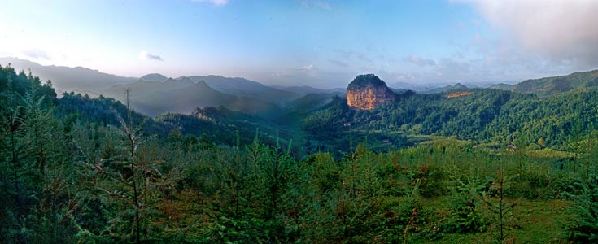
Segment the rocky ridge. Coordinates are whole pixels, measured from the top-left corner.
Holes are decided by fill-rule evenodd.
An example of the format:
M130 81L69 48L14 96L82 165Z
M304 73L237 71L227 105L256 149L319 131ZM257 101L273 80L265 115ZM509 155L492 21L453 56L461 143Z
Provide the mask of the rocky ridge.
M347 101L347 105L352 108L360 110L372 110L384 104L392 103L396 98L396 94L385 85L387 84L374 74L358 75L348 86L346 95Z

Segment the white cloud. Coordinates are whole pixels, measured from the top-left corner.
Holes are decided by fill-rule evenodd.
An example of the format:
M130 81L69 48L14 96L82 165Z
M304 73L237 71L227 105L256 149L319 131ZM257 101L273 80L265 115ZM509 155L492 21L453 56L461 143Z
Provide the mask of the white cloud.
M211 4L217 6L223 6L228 4L229 2L229 0L192 0L193 2L206 3Z
M150 60L163 61L163 59L158 55L149 53L146 51L141 51L139 55L139 58L143 60Z
M309 71L314 69L314 65L312 64L308 64L310 65L306 65L304 66L299 68L299 70L302 70Z
M571 61L582 67L595 67L598 63L598 29L596 25L598 21L598 1L594 0L456 0L456 2L464 2L473 5L480 12L482 16L495 26L503 30L510 38L514 38L522 48L556 61Z

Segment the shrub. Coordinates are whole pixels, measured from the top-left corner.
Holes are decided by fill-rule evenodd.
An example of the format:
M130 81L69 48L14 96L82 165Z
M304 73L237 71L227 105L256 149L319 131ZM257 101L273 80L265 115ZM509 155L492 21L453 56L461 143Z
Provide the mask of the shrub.
M568 227L570 240L576 243L598 243L598 176L592 176L592 179L585 183L580 185L582 189L580 194L572 196L575 202L572 211L576 217L573 223Z
M417 168L411 173L413 182L418 182L419 186L419 194L423 197L428 198L442 195L447 191L444 184L445 176L440 168L435 167L431 167L427 164L423 164Z
M450 215L443 227L443 231L451 233L477 233L486 231L488 224L488 219L482 215L481 208L483 202L482 199L482 193L486 187L486 184L477 180L471 180L465 181L458 180L457 185L453 191L451 199L451 210Z

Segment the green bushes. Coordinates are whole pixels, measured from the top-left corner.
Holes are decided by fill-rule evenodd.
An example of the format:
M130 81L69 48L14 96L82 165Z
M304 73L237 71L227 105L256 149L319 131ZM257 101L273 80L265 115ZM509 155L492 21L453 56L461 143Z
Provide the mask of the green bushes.
M576 243L593 243L598 242L598 176L592 175L587 181L579 185L581 190L578 194L570 196L574 199L574 205L571 211L575 217L572 223L568 226L569 234L569 240L570 240Z
M265 220L258 218L248 216L240 218L229 218L221 215L210 228L206 236L207 237L202 240L207 243L282 243L287 243L296 240L297 234L295 231L288 231L283 223L279 221Z
M482 197L487 188L487 183L482 181L477 178L470 178L463 180L458 179L450 197L450 214L443 226L443 231L451 233L477 233L486 231L489 223L490 222L487 216L483 212L483 205L484 203Z
M431 167L427 164L423 164L418 167L414 169L410 173L412 180L413 184L419 183L419 193L424 197L431 197L440 196L446 193L446 186L444 185L446 181L444 173L440 168Z

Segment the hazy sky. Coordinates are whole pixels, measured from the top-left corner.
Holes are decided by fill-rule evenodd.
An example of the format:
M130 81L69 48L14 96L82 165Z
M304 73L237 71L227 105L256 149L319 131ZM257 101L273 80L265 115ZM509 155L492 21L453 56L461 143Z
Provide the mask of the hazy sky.
M170 76L215 74L231 76L241 76L271 84L305 84L321 87L342 87L358 73L376 73L389 83L512 81L598 68L598 1L590 0L372 0L146 0L0 0L0 56L21 57L44 64L87 67L114 74L134 76L157 72Z

